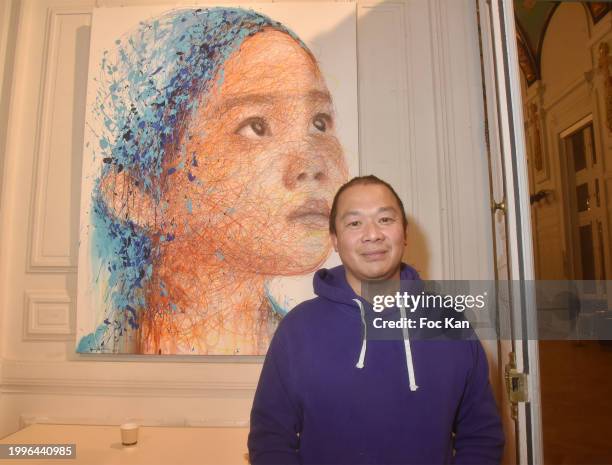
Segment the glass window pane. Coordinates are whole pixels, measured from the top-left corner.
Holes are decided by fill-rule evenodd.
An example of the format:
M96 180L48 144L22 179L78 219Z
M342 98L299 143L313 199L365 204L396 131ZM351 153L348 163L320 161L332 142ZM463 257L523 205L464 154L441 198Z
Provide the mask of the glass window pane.
M583 226L579 226L579 235L581 256L582 268L582 280L595 280L594 248L593 245L592 228L590 224Z
M606 280L605 256L605 252L603 234L603 230L602 223L599 221L597 221L598 227L597 233L598 231L599 252L601 264L601 275L599 279Z
M586 160L585 153L584 140L582 131L580 131L570 136L570 142L572 147L572 151L574 158L574 168L576 172L586 168Z
M581 212L589 210L589 193L588 184L584 183L576 187L576 192L577 212Z
M593 130L593 126L589 125L585 130L584 134L585 140L585 145L587 149L587 152L590 152L592 157L592 163L594 166L597 162L596 153L594 145Z

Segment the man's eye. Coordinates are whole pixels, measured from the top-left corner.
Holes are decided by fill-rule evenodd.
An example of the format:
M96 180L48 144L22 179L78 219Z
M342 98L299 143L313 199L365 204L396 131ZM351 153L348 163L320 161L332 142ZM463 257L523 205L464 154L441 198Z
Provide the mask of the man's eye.
M322 132L326 132L330 128L332 124L332 120L330 115L322 113L318 113L312 120L312 124L317 131Z
M394 222L394 218L388 217L384 217L380 219L381 223L387 224L390 223Z
M249 138L258 138L263 137L270 134L270 129L268 124L264 118L258 117L253 117L247 119L241 123L235 133Z
M358 227L360 225L360 221L353 221L349 223L348 222L348 227Z

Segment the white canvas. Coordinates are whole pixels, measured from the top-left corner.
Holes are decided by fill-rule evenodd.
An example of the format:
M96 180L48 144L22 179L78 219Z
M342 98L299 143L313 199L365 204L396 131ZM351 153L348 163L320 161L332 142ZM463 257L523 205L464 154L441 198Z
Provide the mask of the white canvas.
M358 172L356 32L354 3L264 3L180 8L103 8L94 10L91 35L81 209L77 317L77 353L263 355L279 319L302 300L312 297L312 276L315 268L333 266L339 262L331 250L324 219L337 186ZM244 10L252 10L270 19L265 19Z

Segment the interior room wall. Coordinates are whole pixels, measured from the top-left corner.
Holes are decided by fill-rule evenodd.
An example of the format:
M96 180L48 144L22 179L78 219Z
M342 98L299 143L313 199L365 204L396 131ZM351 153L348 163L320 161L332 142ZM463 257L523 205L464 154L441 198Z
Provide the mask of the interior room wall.
M17 8L13 0L8 0L0 4L0 216L2 216L4 191L4 182L3 184L6 153L5 149L6 145L8 113L10 98L10 89L12 81L14 54L15 19L17 14ZM7 397L0 388L0 418L5 418L6 414L6 409ZM4 338L5 327L1 318L4 313L2 307L0 307L0 347L2 346ZM3 372L3 358L0 354L0 380ZM2 251L0 247L0 264L3 260ZM3 242L3 234L0 230L0 243ZM4 289L0 281L0 294Z
M2 102L8 101L4 164L2 168L0 210L0 437L30 422L118 423L130 417L146 424L247 426L250 407L261 365L261 359L193 358L86 357L74 355L74 342L80 179L89 30L92 7L164 3L140 0L12 0L7 3L19 13L2 19L16 33L4 41L15 65L4 69L10 82ZM397 186L409 212L411 225L407 258L429 279L492 279L493 267L482 95L475 3L469 0L358 1L358 40L361 172L378 174ZM496 345L487 344L493 366L492 377L499 394Z
M548 198L532 204L533 229L535 234L534 249L536 256L536 271L538 279L569 279L569 247L565 224L567 220L563 206L564 202L561 165L562 159L559 134L587 115L593 115L595 146L597 153L604 156L606 171L606 185L604 192L610 192L609 180L610 158L612 152L610 132L606 126L606 92L603 75L599 69L599 47L601 43L609 43L612 37L610 14L594 25L582 3L562 3L555 11L547 28L542 47L541 79L528 87L524 86L524 96L527 134L529 134L528 149L532 194L542 190L553 192ZM534 103L539 110L541 148L546 158L547 173L543 175L535 173L533 158L535 140L534 121L529 119L529 108Z

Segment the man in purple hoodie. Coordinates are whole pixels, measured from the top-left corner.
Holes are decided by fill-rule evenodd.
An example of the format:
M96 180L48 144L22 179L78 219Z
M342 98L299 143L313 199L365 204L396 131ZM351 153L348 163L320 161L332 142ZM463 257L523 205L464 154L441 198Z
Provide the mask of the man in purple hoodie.
M488 378L487 360L479 340L367 340L366 320L373 310L371 303L362 297L362 283L419 280L417 271L401 262L406 242L406 217L401 200L390 185L373 175L353 179L340 188L334 199L330 215L330 235L344 266L319 270L314 277L314 290L318 297L300 304L281 321L266 356L251 412L251 427L248 443L251 464L499 464L503 450L504 436Z

